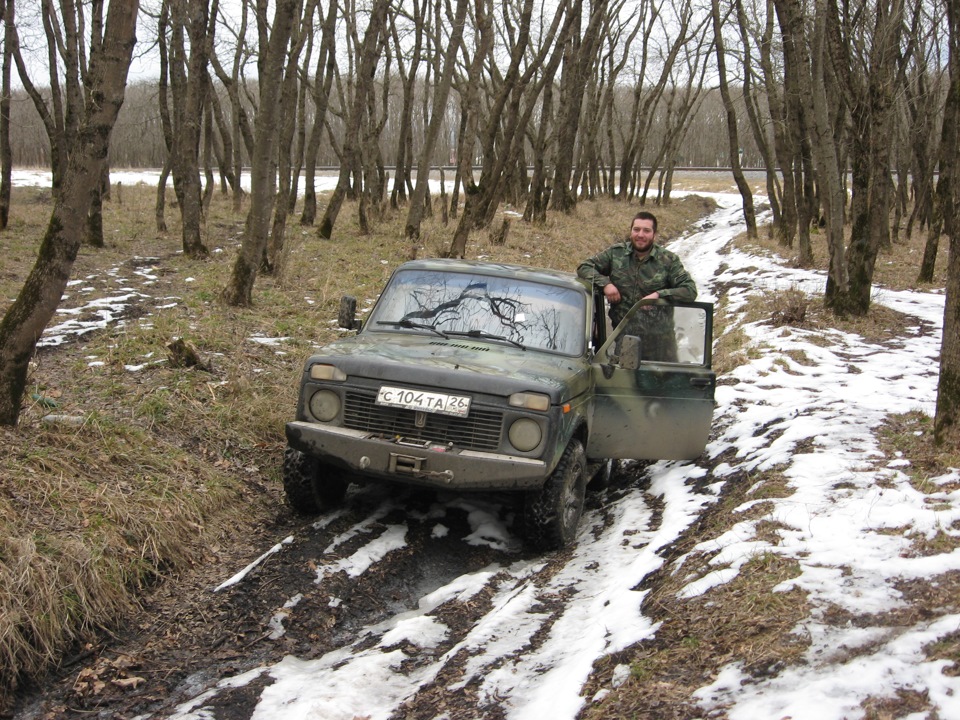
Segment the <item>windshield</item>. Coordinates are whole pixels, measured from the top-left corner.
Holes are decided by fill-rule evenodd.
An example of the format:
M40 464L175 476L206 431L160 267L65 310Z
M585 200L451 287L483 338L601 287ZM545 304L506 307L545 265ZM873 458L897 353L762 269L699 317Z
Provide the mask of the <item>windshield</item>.
M529 349L552 351L568 355L582 355L585 339L585 294L572 289L508 278L466 273L425 270L398 271L383 293L366 325L372 331L394 331L499 340Z

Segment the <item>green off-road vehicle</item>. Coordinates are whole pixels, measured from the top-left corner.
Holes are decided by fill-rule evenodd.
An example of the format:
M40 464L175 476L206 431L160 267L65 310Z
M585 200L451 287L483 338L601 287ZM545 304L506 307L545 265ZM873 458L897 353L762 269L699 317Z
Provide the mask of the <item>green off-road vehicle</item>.
M608 481L614 459L694 459L703 452L709 434L714 403L715 375L711 369L712 304L641 301L614 330L609 328L603 296L569 273L502 264L448 260L424 260L405 263L395 271L359 332L331 343L306 361L301 382L296 420L287 424L283 477L287 497L297 512L322 513L342 501L349 483L372 479L460 491L516 491L522 497L524 536L537 549L556 549L574 540L588 482ZM669 328L677 343L669 359L645 356L643 331L652 326ZM340 325L356 330L355 301L343 298Z

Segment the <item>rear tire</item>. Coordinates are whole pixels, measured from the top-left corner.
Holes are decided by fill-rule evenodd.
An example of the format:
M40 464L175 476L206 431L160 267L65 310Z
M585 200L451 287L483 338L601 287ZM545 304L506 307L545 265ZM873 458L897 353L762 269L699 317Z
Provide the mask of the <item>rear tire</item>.
M586 479L585 474L586 462L583 447L579 440L572 439L567 447L554 471L540 490L528 493L525 499L524 514L524 531L527 542L535 548L546 551L560 549L570 544L575 540L579 523L584 507Z
M349 483L337 475L334 469L320 462L317 458L289 447L285 450L283 466L283 479L284 489L288 500L295 511L302 514L313 515L333 509L342 503Z

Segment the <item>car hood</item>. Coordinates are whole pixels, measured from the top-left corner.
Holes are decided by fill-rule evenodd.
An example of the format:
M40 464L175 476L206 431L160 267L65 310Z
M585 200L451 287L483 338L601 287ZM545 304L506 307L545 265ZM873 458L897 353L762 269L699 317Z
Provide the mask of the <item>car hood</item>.
M516 392L533 391L549 394L553 403L563 402L585 391L589 381L589 364L584 357L572 357L521 349L495 341L491 342L470 338L453 338L447 339L416 334L370 333L342 339L324 347L307 361L306 372L311 364L319 362L335 365L349 376L362 377L385 382L426 386L469 392L506 396Z

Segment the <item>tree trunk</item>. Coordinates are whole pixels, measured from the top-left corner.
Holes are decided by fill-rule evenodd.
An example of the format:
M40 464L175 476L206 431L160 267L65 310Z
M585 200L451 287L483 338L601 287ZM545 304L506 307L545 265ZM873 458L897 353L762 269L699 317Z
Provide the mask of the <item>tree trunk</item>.
M109 169L106 162L104 162L99 179L93 191L93 196L87 219L87 227L84 241L92 247L101 248L105 247L103 220L103 201L109 194Z
M445 119L445 110L451 87L456 64L456 58L462 42L466 13L469 4L468 0L457 0L455 16L452 20L452 31L444 53L442 70L436 80L429 122L417 165L416 184L410 199L405 227L405 237L410 244L419 242L421 225L425 210L425 202L429 189L430 162Z
M829 267L825 294L827 305L840 314L846 312L849 283L845 261L845 242L843 229L846 194L842 186L841 167L836 154L836 147L833 141L834 129L830 119L825 85L826 61L826 9L824 0L819 0L817 6L816 23L812 40L811 86L800 101L813 109L813 135L811 144L815 151L817 178L821 188L821 202L826 221ZM804 86L808 76L801 72Z
M847 288L846 267L844 260L843 212L845 201L828 108L824 75L825 12L823 0L817 4L817 22L810 39L811 50L808 55L804 16L799 0L776 0L776 12L783 40L784 64L787 91L790 144L795 153L792 162L793 184L799 191L796 202L799 243L798 264L806 267L811 261L809 234L813 211L813 168L808 166L815 165L825 217L830 265L827 283L827 298L832 297L835 288Z
M860 168L865 175L859 183L865 192L856 214L852 216L853 226L847 258L850 287L848 309L855 315L864 316L869 309L876 258L881 247L889 246L889 215L892 202L891 163L891 146L895 133L895 95L898 91L898 65L903 15L901 0L881 0L874 5L875 21L869 60L869 71L856 107L862 121L854 123L854 129L860 131L860 137L853 140L862 148L858 163L854 162L854 168Z
M939 83L928 89L926 67L922 65L912 83L908 83L906 89L908 111L911 123L908 130L913 161L911 174L914 192L914 206L907 222L906 233L908 239L912 234L915 223L927 229L927 236L917 282L930 284L933 280L940 237L943 227L942 206L935 187L934 168L940 151L939 144L942 140L935 137L936 113L934 109L939 102ZM919 52L917 58L925 58L925 53Z
M236 174L233 164L234 150L234 139L231 133L231 129L225 117L220 99L216 92L211 92L209 98L214 118L222 144L222 153L217 157L221 179L225 178L231 192L237 194L242 192L239 186L239 179ZM207 82L209 87L214 87L211 79L208 75Z
M577 0L570 11L575 18L565 54L563 74L561 78L557 120L556 146L565 150L557 153L552 188L551 207L562 212L570 212L576 208L576 194L570 183L574 157L573 150L581 117L582 104L590 70L593 66L600 39L600 32L608 4L605 0L597 0L592 3L588 25L581 39L579 31L581 8L581 3Z
M202 258L210 254L202 240L202 190L200 176L201 133L207 84L208 51L212 44L209 38L214 26L210 16L209 0L168 0L170 11L170 29L168 66L172 102L171 125L171 168L180 205L183 252L189 257ZM186 45L189 39L189 56Z
M937 402L934 423L934 437L938 445L954 449L960 446L960 220L956 216L960 203L960 185L957 181L958 164L960 164L960 58L960 0L949 0L946 4L949 30L949 85L941 134L940 173L937 190L943 201L943 215L950 244L948 259L946 294L941 348Z
M295 199L292 176L293 158L293 144L297 121L297 106L300 93L298 84L300 56L305 45L308 35L312 34L312 16L316 6L316 0L309 0L306 6L302 26L295 23L291 32L291 47L288 54L280 97L280 126L277 141L278 199L274 206L274 216L267 249L267 268L278 276L282 275L281 261L288 215L291 210L289 199L292 193Z
M40 246L37 259L22 289L0 323L0 425L15 425L19 417L22 397L26 386L28 366L40 335L54 313L65 289L82 240L93 191L99 181L108 150L110 135L123 101L127 75L134 47L138 4L137 0L114 0L109 4L103 42L91 42L89 65L86 75L91 95L99 101L77 107L78 135L65 170L61 189L56 198L50 221Z
M260 107L256 117L256 130L251 166L251 197L241 249L234 264L230 280L223 293L223 300L231 306L251 306L253 287L266 248L274 200L274 165L279 104L287 46L290 38L298 0L279 0L276 4L272 31L268 43L261 45L262 68L260 78ZM268 51L263 58L265 47Z
M749 23L742 0L735 0L735 7L742 40L743 87L743 102L755 143L762 157L765 171L768 202L771 208L772 219L771 230L781 223L781 212L776 169L776 165L755 95L753 79L753 66Z
M326 117L329 98L336 70L335 49L336 36L334 31L337 11L337 0L331 0L326 17L322 19L321 42L311 94L315 107L313 124L307 141L305 155L304 198L300 224L306 226L313 225L316 217L316 162Z
M400 123L395 154L395 175L390 197L390 205L392 209L397 209L406 202L406 190L411 181L410 174L412 163L412 144L414 92L422 56L424 33L424 12L427 6L427 0L413 0L413 12L412 19L414 26L413 47L409 50L410 56L409 68L405 68L403 58L404 48L397 30L396 17L392 16L390 22L390 32L394 42L402 91L402 105L399 119ZM452 32L457 32L455 25ZM409 38L404 40L409 45Z
M540 115L540 122L533 145L533 174L530 191L523 215L523 220L539 225L546 224L549 193L547 185L546 160L548 137L552 112L553 90L553 83L548 83L544 90Z
M170 171L169 154L162 168L157 187L157 194L155 208L155 215L157 232L162 233L167 233L167 228L165 218L165 208L167 187Z
M244 105L240 97L240 77L241 67L244 61L245 43L237 42L233 57L232 72L228 75L220 63L216 53L211 51L209 60L230 101L231 111L231 129L233 153L232 159L234 182L233 208L236 213L241 212L244 193L242 186L243 148L252 158L254 141ZM239 39L246 36L248 24L249 2L241 2L239 27L236 34Z
M5 230L8 225L12 186L12 153L10 141L11 77L11 67L14 38L13 30L14 24L14 0L1 0L0 11L4 25L4 36L2 70L2 81L0 81L0 231Z
M947 267L947 282L940 359L940 367L934 429L936 443L942 446L955 449L960 446L960 237L955 232L949 237L950 244Z
M756 216L751 189L745 178L740 161L740 146L736 114L727 80L725 51L722 32L722 22L718 0L712 0L712 11L720 93L725 107L730 162L735 182L741 196L748 238L757 238Z
M388 99L390 92L390 68L391 60L387 28L384 26L381 43L386 59L381 92L381 111L377 112L377 94L372 84L358 82L358 91L363 92L366 98L366 109L362 116L357 155L363 178L359 202L360 228L362 234L370 234L372 224L379 224L383 218L387 186L389 181L380 147L381 136L388 119Z
M214 125L212 103L208 101L204 109L205 119L203 127L203 154L204 184L201 199L202 217L207 217L215 188L215 176L213 171L214 147Z
M327 206L318 231L321 238L330 239L343 202L350 190L350 180L352 173L360 178L358 171L361 122L367 101L367 94L374 91L373 82L380 53L382 35L385 31L389 0L375 0L360 51L360 59L357 75L357 87L352 104L344 120L345 133L338 182Z
M776 14L772 0L767 0L766 11L766 21L760 49L761 66L773 133L773 150L782 176L782 188L780 200L781 211L779 222L774 223L774 233L779 245L783 247L792 247L798 231L799 188L794 181L793 165L799 156L799 149L792 146L788 115L791 104L785 101L782 92L788 92L794 84L790 72L785 73L781 84L779 71L775 70L772 56L773 30Z

